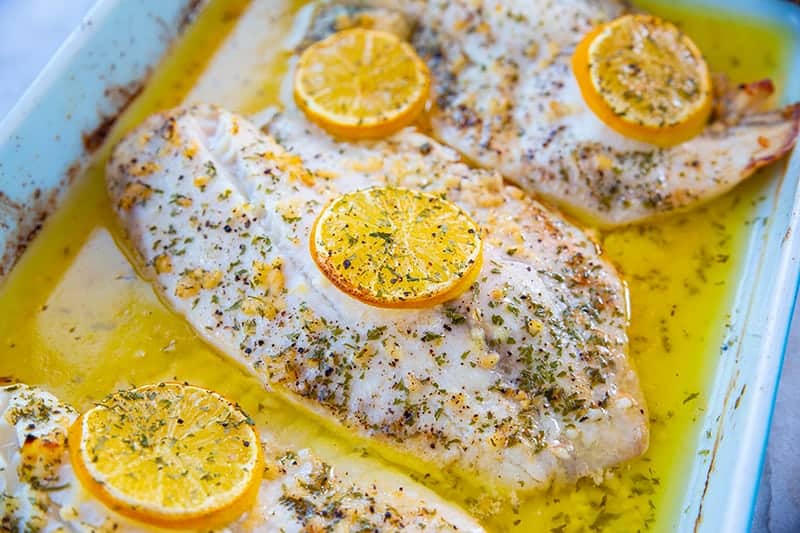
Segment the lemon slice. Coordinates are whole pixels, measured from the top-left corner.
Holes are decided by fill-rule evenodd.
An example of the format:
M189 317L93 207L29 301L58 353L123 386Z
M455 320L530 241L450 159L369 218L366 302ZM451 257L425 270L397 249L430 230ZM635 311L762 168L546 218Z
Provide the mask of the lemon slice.
M310 238L311 254L322 272L341 290L366 303L381 307L420 307L431 306L457 297L474 282L480 270L482 246L479 230L470 217L456 205L435 195L401 188L377 187L344 194L328 204L315 221Z
M197 387L175 383L163 383L115 393L77 419L69 431L68 439L71 459L76 475L86 489L110 508L123 515L155 526L178 528L212 528L234 520L252 505L257 494L263 471L263 455L257 434L249 418L239 408L216 393Z
M299 58L294 79L294 98L310 119L335 136L351 139L374 138L388 135L410 124L424 108L429 93L430 79L428 69L410 45L389 32L356 28L339 32L307 48Z
M591 31L576 48L572 60L573 71L584 99L592 111L611 128L626 136L660 146L670 146L685 141L699 133L708 121L712 106L712 84L709 69L696 45L674 25L653 16L636 14L620 17Z

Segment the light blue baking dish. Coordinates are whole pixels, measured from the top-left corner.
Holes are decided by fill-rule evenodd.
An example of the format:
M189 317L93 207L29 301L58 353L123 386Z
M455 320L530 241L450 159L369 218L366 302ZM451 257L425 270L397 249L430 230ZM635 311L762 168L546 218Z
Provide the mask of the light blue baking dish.
M67 41L19 103L0 124L0 280L7 273L75 177L79 175L110 126L190 19L203 0L101 0ZM751 225L746 257L739 277L727 341L728 350L716 369L701 434L705 442L712 442L709 455L696 455L686 485L681 515L672 521L680 531L740 531L749 529L791 317L797 295L800 266L800 196L797 182L800 177L800 150L795 150L783 178L775 179L758 207L758 216L767 222ZM789 27L793 40L789 57L793 58L783 94L784 102L800 100L800 7L780 0L695 0L710 9L721 8Z

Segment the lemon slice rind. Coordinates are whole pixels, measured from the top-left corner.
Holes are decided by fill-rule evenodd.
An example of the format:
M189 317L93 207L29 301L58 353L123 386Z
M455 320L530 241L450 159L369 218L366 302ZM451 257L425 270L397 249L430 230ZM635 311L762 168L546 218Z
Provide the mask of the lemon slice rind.
M126 517L159 527L178 528L213 528L234 520L251 506L257 494L263 470L263 455L258 436L249 419L238 407L213 391L178 383L163 383L115 393L78 418L69 430L70 457L76 476L90 493L114 511ZM163 502L183 500L178 504L168 505ZM182 405L174 405L176 398Z
M308 47L298 59L294 76L294 97L297 104L313 122L335 136L348 139L376 138L387 136L412 123L425 108L430 86L430 76L427 67L410 45L389 32L359 28L353 28L336 33Z
M572 60L572 68L581 93L588 106L606 125L625 136L660 146L671 146L692 138L703 129L711 113L712 101L711 76L707 65L696 45L674 25L650 15L635 14L623 16L600 26L588 33L576 48Z
M311 255L324 275L342 291L363 302L374 306L392 308L415 308L432 306L457 297L473 284L481 268L482 246L479 229L469 216L456 205L433 194L392 187L374 187L345 194L335 199L325 207L313 225L310 237Z

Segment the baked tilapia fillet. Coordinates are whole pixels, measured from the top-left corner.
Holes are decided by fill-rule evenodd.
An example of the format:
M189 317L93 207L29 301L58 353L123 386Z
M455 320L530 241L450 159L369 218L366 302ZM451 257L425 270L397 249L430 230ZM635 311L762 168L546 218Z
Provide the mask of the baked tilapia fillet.
M482 527L460 510L410 480L378 474L366 479L363 475L352 476L317 458L308 450L292 450L275 445L273 437L263 430L261 443L265 448L265 470L254 508L220 531L233 532L380 531L389 530L450 532L482 532ZM96 533L153 531L152 527L128 520L111 510L81 487L69 460L67 431L78 415L74 409L43 390L19 384L0 388L0 530L18 532L89 532Z
M272 118L266 135L244 118L216 107L202 105L177 109L151 117L117 146L107 168L108 191L114 208L147 277L169 305L222 354L243 365L279 393L364 438L373 439L432 467L449 469L483 485L525 492L602 473L606 468L644 453L648 443L647 416L637 377L628 355L626 291L623 281L586 234L503 181L498 174L466 167L454 151L411 129L377 143L337 143L296 113ZM316 217L328 202L345 192L381 185L398 186L441 194L464 209L483 229L483 262L478 281L458 299L423 309L381 309L365 304L334 287L320 271L309 253L309 234Z
M714 112L710 122L698 136L672 147L662 148L622 136L598 119L583 99L570 64L574 48L593 27L627 13L629 4L615 0L437 0L398 2L373 0L317 2L310 16L299 18L308 27L296 30L305 37L299 48L343 28L365 26L392 32L412 43L433 72L433 89L430 125L433 136L462 153L470 162L498 171L517 185L594 224L609 227L644 221L659 215L685 210L725 193L759 169L785 156L795 145L800 129L800 103L773 110L775 88L769 79L738 85L719 77L715 80Z

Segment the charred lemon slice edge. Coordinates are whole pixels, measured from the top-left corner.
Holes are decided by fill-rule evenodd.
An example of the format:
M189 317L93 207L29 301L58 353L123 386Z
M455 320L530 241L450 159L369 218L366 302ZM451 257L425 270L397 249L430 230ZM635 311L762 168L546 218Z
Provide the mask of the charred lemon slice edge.
M298 59L294 77L294 97L297 104L310 119L332 135L347 139L377 138L387 136L412 123L425 107L430 87L430 76L427 67L410 45L389 32L358 28L338 32L308 47Z
M87 490L112 510L126 517L159 527L201 529L218 527L234 520L254 504L263 474L263 451L251 420L235 405L216 393L199 387L177 383L162 383L114 393L78 418L70 428L68 439L71 461L77 477Z
M625 136L664 147L678 144L697 135L707 123L712 107L712 83L709 68L695 44L673 24L649 15L636 14L623 16L596 28L587 34L577 47L572 57L573 72L583 97L588 106L606 125Z
M314 223L310 237L310 252L319 268L331 282L341 290L362 302L379 307L398 308L413 308L428 307L457 297L472 285L480 272L482 257L482 242L479 229L470 216L456 205L434 194L393 187L376 187L347 193L335 199L325 207Z

